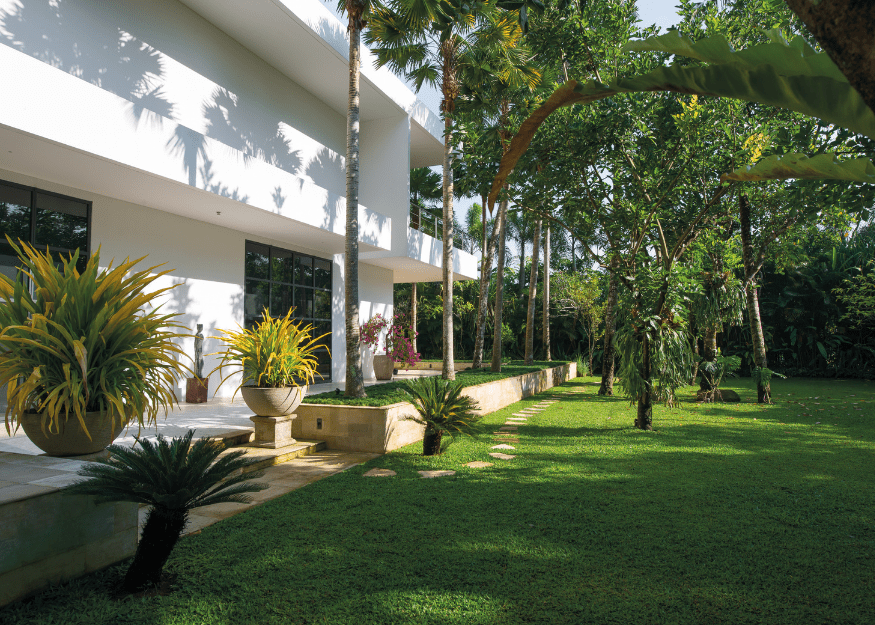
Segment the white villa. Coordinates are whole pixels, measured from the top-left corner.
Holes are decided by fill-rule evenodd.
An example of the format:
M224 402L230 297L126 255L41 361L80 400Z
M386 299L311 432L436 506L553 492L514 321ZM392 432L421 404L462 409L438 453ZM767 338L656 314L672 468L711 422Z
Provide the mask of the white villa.
M331 357L323 353L319 372L341 387L345 378L344 277L346 108L348 76L346 24L318 0L0 0L0 241L0 271L14 276L16 261L5 242L5 234L57 251L100 251L102 263L148 255L147 266L164 263L174 271L166 278L178 285L164 307L191 328L202 322L206 336L253 321L265 305L277 316L296 306L295 315L330 333ZM362 322L375 313L393 314L393 283L441 280L442 243L409 226L409 168L442 163L442 124L438 115L387 69L377 71L365 50L361 81L360 288ZM476 258L456 249L453 265L458 280L477 276ZM365 377L373 377L371 361L365 358ZM204 352L216 351L217 342L208 340ZM230 395L234 386L226 383L219 395ZM219 383L214 375L210 395Z

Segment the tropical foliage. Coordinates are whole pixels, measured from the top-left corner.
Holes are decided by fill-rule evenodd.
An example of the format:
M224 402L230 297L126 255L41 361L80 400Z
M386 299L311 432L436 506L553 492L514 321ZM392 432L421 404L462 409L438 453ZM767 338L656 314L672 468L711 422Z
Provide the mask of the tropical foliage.
M448 435L452 441L463 435L476 436L479 432L478 423L481 419L476 402L462 393L464 386L462 382L445 380L436 376L408 380L404 389L418 414L409 418L425 426L425 436L423 442L423 455L434 455L441 452L443 435Z

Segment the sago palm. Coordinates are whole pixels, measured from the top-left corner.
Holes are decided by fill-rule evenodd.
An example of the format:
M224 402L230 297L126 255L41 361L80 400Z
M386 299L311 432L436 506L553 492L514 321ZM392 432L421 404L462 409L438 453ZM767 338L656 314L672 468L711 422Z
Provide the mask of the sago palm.
M224 442L204 438L192 444L194 430L190 430L186 435L169 441L160 435L155 443L145 439L139 440L139 449L115 445L108 446L109 458L96 460L79 471L79 475L91 478L71 486L70 493L96 496L97 502L132 502L151 506L134 559L126 574L123 587L129 593L159 583L163 568L186 525L190 511L197 507L226 502L247 503L252 500L245 493L264 490L268 485L248 481L262 476L263 472L243 472L252 461L244 459L244 450L221 455L227 446Z
M464 435L476 436L480 432L479 423L482 416L476 412L479 407L473 399L462 394L462 383L443 379L436 376L432 376L407 381L405 390L418 414L409 418L426 427L423 443L423 455L428 456L438 454L441 448L441 442L444 434L449 435L453 440Z

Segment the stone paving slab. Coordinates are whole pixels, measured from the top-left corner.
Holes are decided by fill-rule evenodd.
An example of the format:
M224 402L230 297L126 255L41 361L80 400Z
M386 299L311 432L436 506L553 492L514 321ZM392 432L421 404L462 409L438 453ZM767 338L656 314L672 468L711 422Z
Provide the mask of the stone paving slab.
M446 477L451 476L456 474L456 471L450 470L425 470L417 472L424 478L429 478Z
M516 457L515 455L511 455L498 452L492 452L494 453L489 453L490 456L499 459L504 460L508 460L512 459Z
M496 433L505 432L515 432L519 429L515 426L507 426L503 427L499 427L499 432Z
M363 476L368 477L388 477L395 476L398 474L396 472L391 470L385 469L374 468L364 473Z
M526 418L530 416L535 416L535 415L528 413L514 413L514 416L518 417L522 417Z
M489 462L481 461L474 461L466 464L466 466L473 468L484 468L494 466L494 464Z
M513 450L516 448L512 446L507 444L500 444L498 445L492 446L491 449L496 449Z

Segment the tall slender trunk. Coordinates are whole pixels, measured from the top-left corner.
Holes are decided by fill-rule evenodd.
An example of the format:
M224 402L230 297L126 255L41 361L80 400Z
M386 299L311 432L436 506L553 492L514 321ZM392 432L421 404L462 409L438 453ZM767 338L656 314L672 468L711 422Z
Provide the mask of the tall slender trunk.
M418 351L417 344L417 283L413 282L411 285L410 324L412 336L411 339L413 353Z
M691 330L692 337L691 342L692 346L692 350L695 356L699 356L700 353L698 343L698 339L697 332L694 326L691 325L692 331ZM694 359L692 375L690 384L694 384L696 379L698 375L699 367L699 363L698 358Z
M718 326L710 324L705 327L705 333L703 341L703 362L713 363L716 359L717 355L717 342ZM716 381L713 375L703 368L701 372L700 383L700 390L710 393L714 390Z
M486 256L487 240L487 219L486 208L488 199L488 195L484 194L481 194L481 213L482 233L481 256Z
M498 235L499 219L495 218L491 235L485 243L485 257L481 262L480 295L475 333L475 343L472 368L481 368L483 364L483 356L485 340L485 330L491 272ZM485 230L485 219L484 221L484 234Z
M576 273L577 272L576 253L576 241L573 235L571 237L571 253L572 271Z
M543 284L542 303L543 301L542 314L544 352L545 360L549 361L553 359L551 358L550 335L550 310L549 306L550 296L550 263L551 259L550 240L550 228L548 224L546 230L544 244L544 263Z
M750 205L748 199L744 194L739 194L739 211L742 245L742 255L745 273L745 292L748 316L751 332L754 364L759 369L767 368L767 354L758 303L758 295L755 280L755 271L752 244L752 234L750 216ZM763 384L761 375L757 382L758 403L771 403L770 383Z
M539 263L540 243L540 236L542 221L539 219L536 223L533 238L533 246L532 257L529 280L529 294L527 311L525 341L525 364L529 365L533 363L534 353L534 330L538 268Z
M645 430L652 430L653 404L653 396L650 379L651 379L651 366L650 343L648 335L645 330L643 335L642 352L641 374L645 384L645 389L638 399L635 426L640 429Z
M606 305L605 322L604 349L602 365L602 372L601 383L598 395L613 396L613 387L615 363L614 336L616 328L616 323L615 319L618 294L618 284L617 271L619 271L619 264L618 259L612 257L610 272L608 297Z
M521 227L519 241L520 246L519 261L518 284L518 293L522 294L525 287L525 250L526 244L525 229L521 223ZM524 215L521 215L521 219L524 219Z
M453 170L452 135L453 131L452 110L453 102L446 92L447 86L455 83L451 63L451 51L445 51L443 55L444 61L443 75L444 95L444 118L445 128L444 141L443 186L443 289L444 293L443 312L443 362L442 377L447 380L455 380L454 355L453 300L453 244L454 230L453 207Z
M358 263L359 250L358 245L359 231L358 214L359 176L359 142L360 122L359 118L361 13L349 10L349 35L350 39L347 132L346 177L346 229L345 252L345 322L346 344L346 371L345 396L361 398L366 396L364 382L360 349Z
M502 199L499 205L498 222L499 220L498 250L496 280L496 291L494 311L494 323L493 344L491 364L491 372L501 372L502 342L503 291L503 277L505 261L505 254L506 224L508 203L507 199Z

